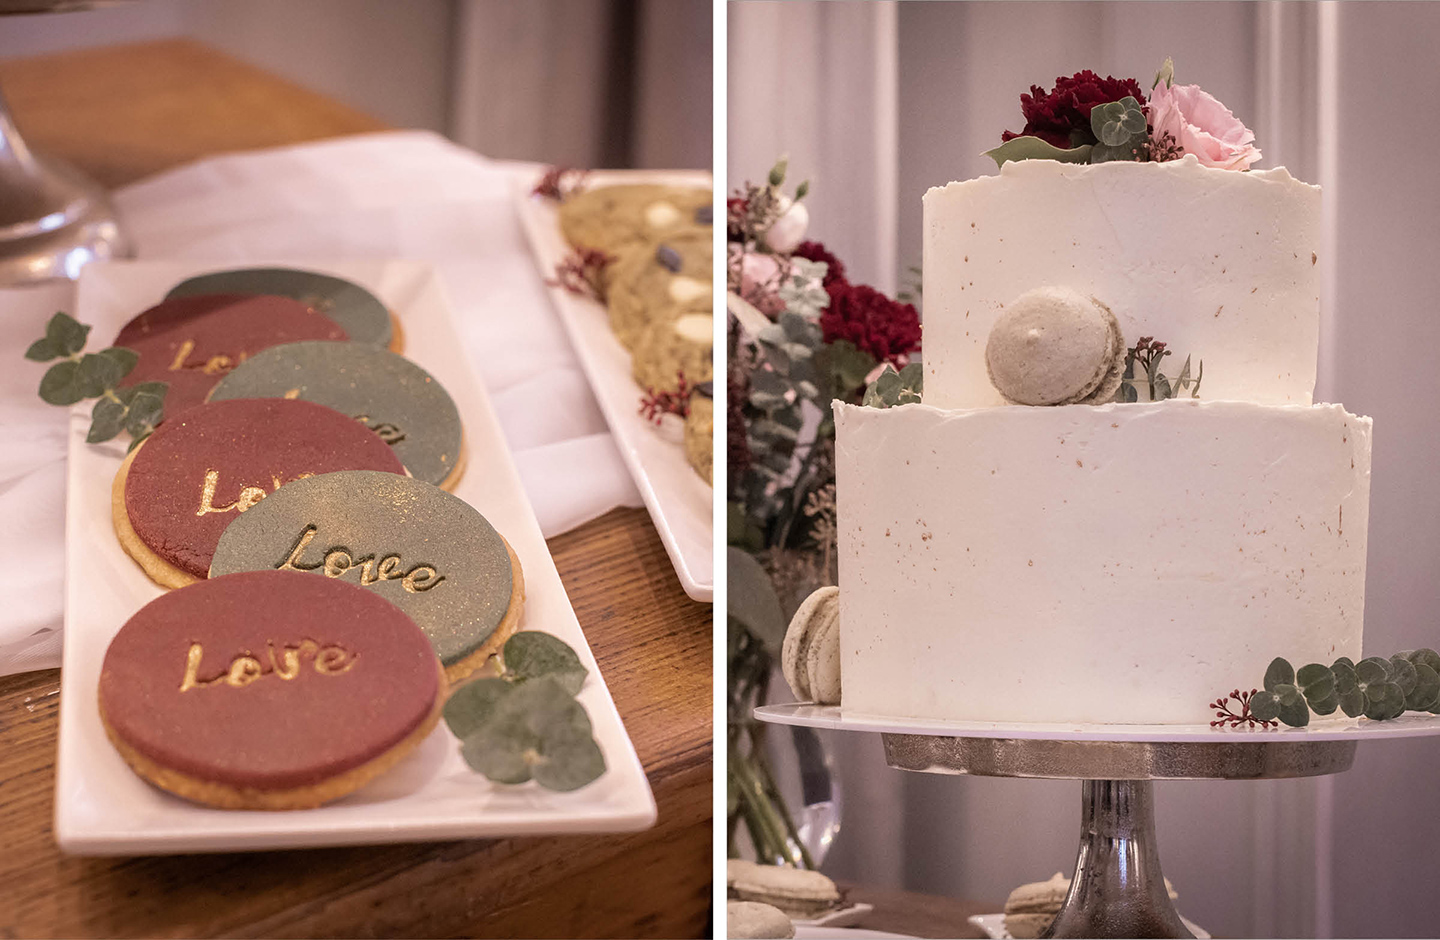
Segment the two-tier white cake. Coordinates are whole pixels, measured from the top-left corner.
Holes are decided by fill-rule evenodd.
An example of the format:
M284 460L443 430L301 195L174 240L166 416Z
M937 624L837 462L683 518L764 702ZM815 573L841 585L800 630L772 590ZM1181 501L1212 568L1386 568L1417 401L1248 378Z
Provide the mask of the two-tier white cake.
M962 720L1045 722L1200 723L1212 717L1208 702L1257 683L1273 656L1303 662L1361 657L1372 421L1331 404L1313 404L1319 317L1320 192L1280 170L1242 172L1206 167L1189 156L1171 162L1067 164L1042 159L1005 163L998 175L931 189L924 199L924 403L882 409L836 403L842 709L847 713ZM1199 398L1040 407L1006 404L987 373L986 346L992 328L1018 296L1039 287L1063 288L1094 298L1114 313L1128 348L1145 336L1168 344L1172 375L1186 356L1205 366Z

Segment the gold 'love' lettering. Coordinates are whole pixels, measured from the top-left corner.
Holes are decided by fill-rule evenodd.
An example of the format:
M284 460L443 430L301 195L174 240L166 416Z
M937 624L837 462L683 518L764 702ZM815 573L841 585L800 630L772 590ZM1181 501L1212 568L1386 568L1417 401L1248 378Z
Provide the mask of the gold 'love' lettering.
M370 416L362 414L353 416L357 420L379 436L388 444L393 445L405 439L405 432L392 423L380 421L372 424Z
M236 688L243 688L270 674L287 681L293 680L301 674L303 656L310 658L314 671L322 675L340 675L354 667L357 655L338 645L321 646L314 640L304 639L297 646L283 645L277 650L273 641L267 641L266 650L269 666L268 670L260 659L249 651L232 659L226 670L211 678L199 679L203 653L202 643L192 642L187 651L183 677L179 689L182 693L192 689L226 685Z
M213 355L200 362L187 362L195 347L195 341L187 339L180 344L167 371L198 371L207 375L219 375L230 371L238 364L245 361L247 354L241 351L237 360L223 354Z
M304 529L284 559L274 566L279 570L313 571L319 568L326 577L343 578L349 571L359 569L359 583L366 586L385 581L398 580L404 590L410 593L421 593L431 590L446 579L430 564L418 563L403 572L400 556L394 553L381 556L378 560L375 553L357 558L345 546L332 546L324 552L320 560L308 562L302 560L306 550L318 531L318 526L310 525Z
M246 486L241 489L236 500L219 506L213 505L219 477L219 471L212 469L206 472L204 479L199 507L194 515L203 516L209 513L222 513L232 511L243 512L252 507L267 495L264 489L258 486ZM283 483L278 475L271 474L272 490L278 490ZM309 472L303 472L294 476L290 480L297 480L314 476Z

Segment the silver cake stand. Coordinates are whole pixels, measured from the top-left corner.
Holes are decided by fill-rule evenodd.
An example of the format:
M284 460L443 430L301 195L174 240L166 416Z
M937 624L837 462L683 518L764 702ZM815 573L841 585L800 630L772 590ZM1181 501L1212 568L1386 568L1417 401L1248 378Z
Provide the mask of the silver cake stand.
M1440 717L1412 715L1385 722L1346 719L1320 722L1303 729L1218 729L1203 725L1054 725L927 721L842 714L840 707L803 704L760 706L754 715L762 721L832 730L880 733L889 766L911 772L1081 780L1081 830L1075 870L1067 896L1045 937L1191 937L1169 899L1158 859L1152 781L1171 779L1259 780L1329 775L1349 769L1361 740L1440 735Z

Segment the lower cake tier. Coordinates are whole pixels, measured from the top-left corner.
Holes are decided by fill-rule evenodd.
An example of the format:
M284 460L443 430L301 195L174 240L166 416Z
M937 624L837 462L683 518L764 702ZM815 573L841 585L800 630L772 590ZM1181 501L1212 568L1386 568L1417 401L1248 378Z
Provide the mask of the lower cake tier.
M1207 704L1233 690L1259 686L1269 661L1281 655L1295 665L1361 657L1372 423L1335 405L1261 405L1243 402L1172 400L1150 403L944 410L918 403L885 409L836 404L842 706L845 713L954 720L1063 723L1203 723L1215 717Z

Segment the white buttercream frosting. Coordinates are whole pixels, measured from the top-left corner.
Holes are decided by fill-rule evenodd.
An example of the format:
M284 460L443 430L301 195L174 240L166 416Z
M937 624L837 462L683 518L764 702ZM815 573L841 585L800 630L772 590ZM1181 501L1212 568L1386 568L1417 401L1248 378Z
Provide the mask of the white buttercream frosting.
M1128 347L1144 335L1169 344L1176 373L1187 354L1205 364L1204 399L1310 404L1315 381L1319 312L1320 189L1292 178L1284 168L1244 172L1204 167L1192 156L1165 163L1115 162L1083 165L1034 160L1006 162L998 174L932 189L924 195L924 324L925 400L940 407L965 408L1004 404L986 375L985 348L990 329L1009 303L1032 288L1067 287L1098 299L1115 313Z
M1191 723L1210 720L1207 703L1237 687L1257 687L1271 658L1282 655L1296 665L1361 655L1372 422L1334 405L1276 405L1187 399L1127 405L942 409L927 404L881 409L837 404L837 469L844 711L924 718L1049 722ZM927 266L927 318L932 300L929 283L939 272Z

